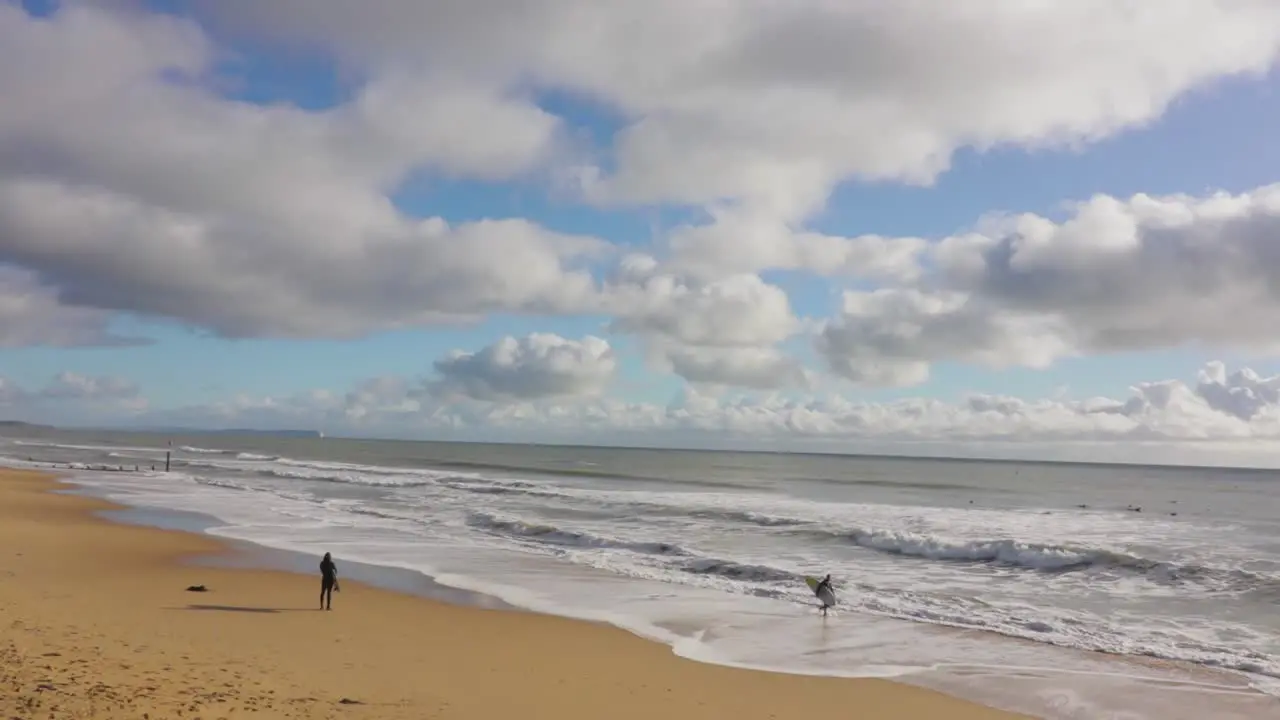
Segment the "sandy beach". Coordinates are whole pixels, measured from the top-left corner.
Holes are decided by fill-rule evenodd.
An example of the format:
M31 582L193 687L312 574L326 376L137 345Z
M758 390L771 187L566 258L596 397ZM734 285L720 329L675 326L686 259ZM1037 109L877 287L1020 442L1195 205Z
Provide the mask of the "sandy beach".
M184 561L198 555L228 551L215 539L200 535L107 522L93 513L116 506L95 499L56 493L57 479L42 473L0 470L0 681L3 718L234 718L247 714L267 718L694 718L846 717L971 720L1019 717L891 681L802 677L713 666L678 658L666 647L602 625L528 613L457 606L346 582L330 613L317 610L318 578L273 571L209 568ZM185 591L195 583L207 586L205 594Z

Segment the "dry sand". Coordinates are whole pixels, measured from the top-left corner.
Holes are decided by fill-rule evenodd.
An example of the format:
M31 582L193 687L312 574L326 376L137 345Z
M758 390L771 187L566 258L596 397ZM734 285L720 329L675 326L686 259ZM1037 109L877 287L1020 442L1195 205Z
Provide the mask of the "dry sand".
M606 626L528 613L455 606L351 583L335 594L333 612L317 611L319 578L271 571L208 568L183 562L196 554L227 552L213 537L117 524L99 519L93 512L116 506L95 499L50 493L59 486L49 475L0 469L0 718L311 718L606 719L832 718L973 720L1019 717L894 682L805 677L726 668L680 659L666 647ZM194 583L208 586L207 594L185 592Z

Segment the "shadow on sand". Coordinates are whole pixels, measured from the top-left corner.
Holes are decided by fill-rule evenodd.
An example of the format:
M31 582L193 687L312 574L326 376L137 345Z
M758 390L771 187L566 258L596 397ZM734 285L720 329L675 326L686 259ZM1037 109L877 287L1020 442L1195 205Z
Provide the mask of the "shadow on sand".
M190 604L181 608L169 608L174 609L204 611L255 613L271 614L272 613L318 611L314 608L309 609L297 608L280 608L245 606L202 604Z

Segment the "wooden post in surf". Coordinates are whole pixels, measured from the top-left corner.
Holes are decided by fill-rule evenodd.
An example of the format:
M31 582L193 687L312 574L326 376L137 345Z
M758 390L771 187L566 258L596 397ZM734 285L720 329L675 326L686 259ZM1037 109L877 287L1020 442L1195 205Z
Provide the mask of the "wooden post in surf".
M168 445L168 449L166 450L165 471L167 474L170 470L172 447L172 441L169 441Z

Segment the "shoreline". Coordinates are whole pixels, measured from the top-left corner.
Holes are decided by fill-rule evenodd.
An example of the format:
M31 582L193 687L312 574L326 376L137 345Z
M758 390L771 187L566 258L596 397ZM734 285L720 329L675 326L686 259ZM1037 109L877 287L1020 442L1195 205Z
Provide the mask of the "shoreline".
M96 511L95 516L110 523L169 530L211 538L225 547L225 552L188 558L184 561L191 566L228 569L270 570L305 576L314 575L315 558L302 553L211 534L206 531L221 524L216 517L193 511L166 510L129 506ZM342 576L351 582L455 605L507 610L528 611L492 595L445 585L419 571L343 559ZM59 491L70 495L85 497L119 505L112 500L78 485L74 490ZM72 481L62 480L60 484L67 485Z
M496 609L455 604L348 580L329 613L314 610L316 578L289 572L218 564L236 553L234 545L210 535L117 522L99 515L129 507L81 493L57 492L75 487L51 472L0 469L0 547L0 618L10 630L0 680L15 690L0 701L8 717L139 717L143 712L228 717L236 710L256 712L259 717L424 717L487 718L504 714L564 718L690 716L780 717L844 711L851 707L877 718L974 720L1028 718L895 681L796 675L719 666L679 657L668 647L599 622L567 619L515 608ZM208 593L187 593L186 586L206 584Z

